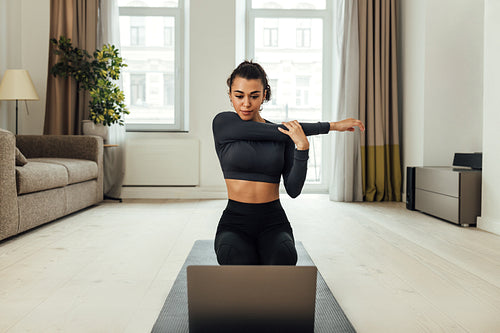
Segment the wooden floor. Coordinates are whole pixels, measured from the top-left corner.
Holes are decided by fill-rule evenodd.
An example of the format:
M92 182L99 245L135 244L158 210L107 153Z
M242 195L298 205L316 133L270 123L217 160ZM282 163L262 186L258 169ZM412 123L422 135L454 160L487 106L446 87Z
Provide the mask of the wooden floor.
M218 219L225 205L225 200L179 200L143 201L106 202L14 238L0 243L0 332L150 332L169 290L193 243L198 239L213 239ZM461 228L423 214L406 210L403 203L337 203L329 201L327 195L302 195L296 199L283 198L282 202L294 229L296 239L302 241L348 317L358 332L500 332L500 237L474 228Z

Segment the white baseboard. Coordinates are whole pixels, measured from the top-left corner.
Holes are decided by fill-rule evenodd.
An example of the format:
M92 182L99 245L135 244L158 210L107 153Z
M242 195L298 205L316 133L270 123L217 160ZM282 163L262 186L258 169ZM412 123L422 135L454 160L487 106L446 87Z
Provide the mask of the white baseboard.
M216 188L186 187L138 187L122 186L122 199L227 199L227 192L225 187Z
M500 220L498 219L494 219L486 217L478 217L477 220L477 228L485 231L500 235Z

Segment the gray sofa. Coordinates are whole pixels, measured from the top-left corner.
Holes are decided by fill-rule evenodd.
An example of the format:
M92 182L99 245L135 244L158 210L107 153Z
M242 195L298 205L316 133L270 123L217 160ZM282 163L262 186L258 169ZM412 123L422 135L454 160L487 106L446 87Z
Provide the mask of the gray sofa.
M14 136L11 132L0 129L0 240L4 239L97 203L103 200L103 143L102 138L95 136L61 135L22 135ZM16 146L29 162L23 166L16 166Z

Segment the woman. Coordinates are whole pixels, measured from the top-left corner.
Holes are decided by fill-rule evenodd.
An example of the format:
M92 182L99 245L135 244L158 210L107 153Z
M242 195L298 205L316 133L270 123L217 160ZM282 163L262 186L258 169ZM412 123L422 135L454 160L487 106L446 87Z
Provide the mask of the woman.
M271 99L271 91L266 73L259 64L244 60L233 72L227 81L230 100L236 112L221 112L213 119L213 131L216 149L227 187L229 202L222 215L216 232L215 247L218 262L222 265L296 265L297 258L292 229L279 200L279 183L282 175L287 193L293 198L297 197L301 191L306 178L309 143L307 135L325 134L332 130L343 131L354 131L356 127L364 131L363 122L351 118L336 122L300 123L296 120L277 125L263 119L260 113L262 104Z

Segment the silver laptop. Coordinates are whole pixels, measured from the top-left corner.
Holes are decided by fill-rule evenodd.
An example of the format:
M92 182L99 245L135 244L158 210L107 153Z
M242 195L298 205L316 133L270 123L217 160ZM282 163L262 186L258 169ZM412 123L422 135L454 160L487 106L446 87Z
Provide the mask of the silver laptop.
M187 271L189 326L189 333L208 332L285 332L289 333L300 332L314 332L314 326L317 270L316 266L188 266Z

